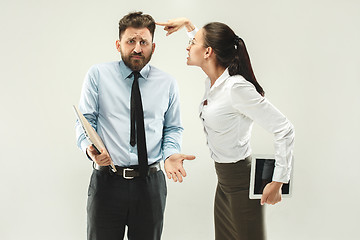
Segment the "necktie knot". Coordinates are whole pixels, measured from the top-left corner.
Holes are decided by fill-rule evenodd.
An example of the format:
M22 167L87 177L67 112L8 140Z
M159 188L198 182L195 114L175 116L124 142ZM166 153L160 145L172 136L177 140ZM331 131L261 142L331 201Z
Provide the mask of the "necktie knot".
M141 74L137 71L133 71L134 79L134 80L138 80L138 79L140 75Z

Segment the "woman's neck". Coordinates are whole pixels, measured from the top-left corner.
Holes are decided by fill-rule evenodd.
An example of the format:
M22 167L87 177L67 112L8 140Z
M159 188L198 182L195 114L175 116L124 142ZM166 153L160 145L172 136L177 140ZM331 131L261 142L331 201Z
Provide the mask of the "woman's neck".
M211 86L213 86L215 82L224 72L226 68L216 64L209 64L205 66L202 66L202 69L206 74L209 78L211 82Z

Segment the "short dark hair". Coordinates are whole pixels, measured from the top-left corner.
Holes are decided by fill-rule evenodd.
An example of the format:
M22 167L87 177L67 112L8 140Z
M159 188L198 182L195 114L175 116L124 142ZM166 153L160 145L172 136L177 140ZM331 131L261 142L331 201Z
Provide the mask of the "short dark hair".
M228 68L230 76L237 75L241 75L248 81L252 83L255 87L258 93L264 96L264 90L257 81L254 74L246 47L244 41L236 35L232 29L227 25L223 23L217 22L212 22L207 24L203 27L204 31L204 43L205 47L211 47L215 53L216 57L217 63L221 66Z
M139 28L146 28L150 31L152 38L153 39L155 28L155 22L153 18L150 15L144 14L140 11L136 12L132 12L123 17L119 22L119 38L120 40L123 33L128 27Z

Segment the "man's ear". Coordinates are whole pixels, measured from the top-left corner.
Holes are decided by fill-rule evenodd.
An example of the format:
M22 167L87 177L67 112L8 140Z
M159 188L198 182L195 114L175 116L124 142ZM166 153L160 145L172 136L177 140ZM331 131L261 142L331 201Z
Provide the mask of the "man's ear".
M119 53L120 51L120 40L116 40L116 44L115 42L116 46L116 48L118 51Z
M152 43L152 55L154 53L156 45L155 43Z

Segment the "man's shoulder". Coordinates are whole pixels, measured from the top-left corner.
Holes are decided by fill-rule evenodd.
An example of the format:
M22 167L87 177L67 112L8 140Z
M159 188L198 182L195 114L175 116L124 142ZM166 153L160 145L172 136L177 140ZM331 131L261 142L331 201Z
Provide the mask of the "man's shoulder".
M118 68L119 64L119 61L111 61L113 62L109 62L99 63L95 64L90 67L90 70L95 70L99 71L109 69L114 69Z
M159 68L152 65L149 65L150 70L149 73L149 77L152 76L160 77L165 79L165 80L167 79L169 81L175 81L175 78L173 76L166 72L160 69Z

